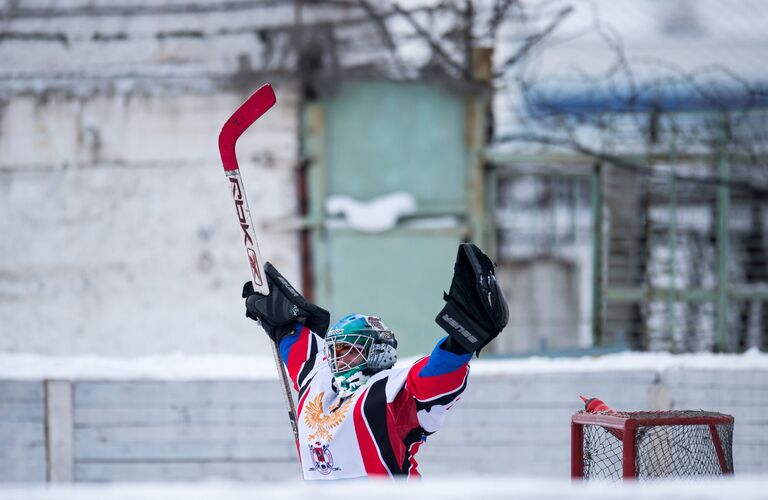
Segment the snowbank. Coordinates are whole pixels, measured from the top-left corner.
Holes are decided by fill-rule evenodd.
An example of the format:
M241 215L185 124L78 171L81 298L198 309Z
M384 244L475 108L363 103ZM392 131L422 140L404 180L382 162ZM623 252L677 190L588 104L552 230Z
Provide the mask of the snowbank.
M94 379L130 379L197 380L203 379L226 380L273 379L277 377L273 358L266 356L243 356L225 355L193 356L178 354L174 355L119 358L88 356L44 356L32 354L0 354L0 379L16 380L67 379L73 380ZM768 355L753 349L743 354L711 354L707 353L676 355L665 353L642 353L632 352L575 358L475 359L471 362L473 376L530 373L626 371L639 370L663 371L669 369L718 370L768 370ZM417 358L408 358L400 361L397 366L407 366Z
M630 484L573 484L567 480L533 480L523 477L505 477L471 478L467 477L425 481L417 484L393 484L389 483L345 482L318 485L295 482L283 483L223 483L148 484L144 485L120 484L37 487L15 487L0 489L0 499L7 500L162 500L172 499L203 500L214 498L219 500L272 499L301 499L317 497L319 491L324 498L340 498L393 499L403 500L411 498L422 500L434 498L442 500L475 498L494 499L498 498L619 500L624 499L674 499L720 500L724 498L738 498L744 500L763 498L768 482L765 477L742 477L727 479L672 481Z
M222 380L263 379L278 378L273 358L265 356L242 356L226 355L192 356L182 354L126 358L91 356L47 356L32 354L0 354L0 379L21 380L64 379L70 380L105 379L126 379L190 380L213 379Z
M756 349L751 349L743 354L715 354L707 353L683 354L628 352L597 356L589 356L573 358L546 358L534 357L523 359L501 359L472 362L473 375L487 375L501 373L539 373L562 372L592 372L645 370L662 371L670 369L713 370L768 370L768 354L762 353Z

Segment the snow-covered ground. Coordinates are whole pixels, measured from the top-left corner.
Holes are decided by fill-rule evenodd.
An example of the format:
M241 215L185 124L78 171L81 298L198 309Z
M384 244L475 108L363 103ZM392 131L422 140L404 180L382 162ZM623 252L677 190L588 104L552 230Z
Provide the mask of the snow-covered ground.
M40 487L14 486L0 489L0 500L168 500L173 499L196 500L295 499L315 498L319 493L325 498L365 498L369 500L382 499L463 499L477 498L492 499L611 499L676 499L719 500L724 498L753 499L764 499L768 481L767 477L742 477L693 481L662 481L650 483L625 484L573 483L567 480L545 480L511 476L507 477L456 477L449 479L425 480L417 484L404 484L356 482L343 482L328 484L305 484L297 482L275 483L235 483L223 482L132 485L118 483L103 485L89 485Z
M123 357L81 356L45 356L33 354L0 354L0 380L32 380L55 379L82 380L139 379L180 380L238 380L271 379L277 377L274 360L267 356L245 356L227 355L193 356L180 354L129 358ZM706 353L675 355L667 353L651 353L629 352L606 355L571 358L476 359L471 362L473 375L479 376L509 373L528 374L566 372L608 372L642 370L661 371L674 368L683 368L699 370L768 370L768 354L752 349L743 354L714 354ZM407 366L417 358L407 358L399 361L397 366Z

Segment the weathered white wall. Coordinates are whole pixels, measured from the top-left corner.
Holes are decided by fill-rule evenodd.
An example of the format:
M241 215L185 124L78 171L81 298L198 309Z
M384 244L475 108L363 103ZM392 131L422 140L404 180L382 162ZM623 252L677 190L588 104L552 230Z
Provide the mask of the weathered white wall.
M286 42L293 14L290 3L278 7L269 2L247 5L213 1L197 7L189 2L37 2L1 2L3 38L0 47L0 351L57 354L101 354L125 356L154 353L269 353L263 334L244 317L239 288L250 277L218 151L217 138L221 125L245 98L290 59L271 57L267 46ZM298 152L298 108L296 86L285 79L274 82L279 103L240 140L239 158L263 254L300 287L297 236L287 223L296 216L295 172Z
M0 481L42 481L46 478L44 422L58 429L58 436L68 435L57 422L69 422L72 427L71 461L63 460L72 470L73 481L188 481L214 477L247 480L282 480L300 477L293 440L276 380L204 380L187 382L154 380L72 381L73 398L72 415L49 413L44 419L42 382L0 381L0 449L11 451L0 455ZM768 473L768 444L765 440L765 415L768 410L768 370L704 370L687 367L658 370L569 371L472 375L467 390L446 418L445 426L426 441L417 458L425 477L457 475L503 475L568 477L570 472L570 416L582 406L577 395L598 396L621 410L676 409L703 409L731 414L735 417L734 462L737 475ZM59 451L68 444L58 442Z
M82 100L56 96L44 101L32 97L15 99L7 105L0 124L0 214L0 256L0 351L67 354L84 353L127 355L157 352L252 352L267 349L255 327L244 319L239 290L249 274L227 185L218 157L217 138L220 126L246 96L234 93L215 93L211 95L99 96ZM264 255L298 283L297 237L285 222L296 214L294 179L297 149L295 91L290 85L277 86L279 104L242 138L239 156Z

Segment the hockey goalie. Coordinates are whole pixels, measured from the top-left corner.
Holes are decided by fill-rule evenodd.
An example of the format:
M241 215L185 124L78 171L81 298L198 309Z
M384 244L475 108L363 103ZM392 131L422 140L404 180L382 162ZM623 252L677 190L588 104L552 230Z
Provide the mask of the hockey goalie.
M305 480L330 480L359 478L371 476L412 478L419 476L415 457L420 447L442 424L446 413L457 400L467 385L470 358L498 335L508 321L507 303L497 283L492 262L477 246L466 242L459 247L449 293L443 295L446 302L435 321L448 335L438 341L431 354L406 367L395 367L398 340L380 317L351 313L329 328L329 312L305 300L271 264L264 265L270 294L256 293L250 281L243 288L247 316L260 322L272 341L276 343L298 398L297 412L300 460Z

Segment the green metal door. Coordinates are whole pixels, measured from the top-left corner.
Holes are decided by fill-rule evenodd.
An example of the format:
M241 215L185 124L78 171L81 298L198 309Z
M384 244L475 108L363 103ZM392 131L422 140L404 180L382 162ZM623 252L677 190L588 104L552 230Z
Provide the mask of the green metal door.
M449 286L457 244L469 236L473 154L467 146L467 97L444 88L422 83L352 82L339 86L333 95L316 104L309 105L306 114L305 149L312 161L309 175L311 216L314 221L325 221L324 204L329 196L344 195L363 201L398 191L411 192L417 203L417 212L408 224L401 221L394 229L378 233L367 233L349 228L333 228L321 222L315 225L312 237L312 264L317 302L330 309L333 321L350 312L378 315L395 331L399 339L401 356L427 353L443 333L433 321L442 304L442 291ZM454 216L456 223L436 226L434 217Z

